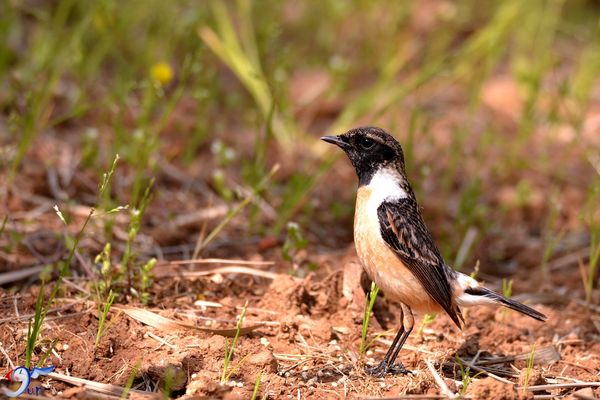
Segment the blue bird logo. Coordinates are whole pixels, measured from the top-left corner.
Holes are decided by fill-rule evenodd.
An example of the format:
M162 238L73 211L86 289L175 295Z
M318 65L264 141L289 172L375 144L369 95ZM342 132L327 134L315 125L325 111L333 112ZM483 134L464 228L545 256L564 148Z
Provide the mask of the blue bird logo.
M40 368L35 367L30 371L26 366L20 366L15 368L6 374L5 378L12 382L20 382L20 385L15 391L4 388L4 394L10 397L16 397L24 393L27 389L32 379L36 379L42 375L46 375L55 370L55 366L51 366Z

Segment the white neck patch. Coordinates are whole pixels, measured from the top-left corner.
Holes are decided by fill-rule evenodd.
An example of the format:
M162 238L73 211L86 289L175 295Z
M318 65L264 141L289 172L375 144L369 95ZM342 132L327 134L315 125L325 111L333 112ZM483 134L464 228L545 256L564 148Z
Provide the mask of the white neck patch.
M378 205L387 200L394 200L406 198L409 196L401 186L397 174L392 172L387 169L380 169L375 174L367 186L371 191L371 197L370 201Z

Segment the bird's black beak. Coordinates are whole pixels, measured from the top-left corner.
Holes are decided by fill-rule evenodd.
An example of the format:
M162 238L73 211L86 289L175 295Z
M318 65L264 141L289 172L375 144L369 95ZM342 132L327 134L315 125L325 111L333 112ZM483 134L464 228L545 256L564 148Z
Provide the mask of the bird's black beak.
M320 139L326 142L337 145L338 146L343 149L346 149L348 145L344 140L339 137L341 136L324 136L320 138Z

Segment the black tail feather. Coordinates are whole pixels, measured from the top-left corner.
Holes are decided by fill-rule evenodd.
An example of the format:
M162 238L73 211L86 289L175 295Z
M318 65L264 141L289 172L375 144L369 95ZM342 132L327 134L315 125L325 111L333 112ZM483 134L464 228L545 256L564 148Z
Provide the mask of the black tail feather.
M469 288L465 290L465 293L472 295L479 296L483 296L493 300L501 304L506 307L519 312L540 321L544 321L548 318L545 315L539 312L534 309L514 300L507 298L484 287L477 287L473 288Z

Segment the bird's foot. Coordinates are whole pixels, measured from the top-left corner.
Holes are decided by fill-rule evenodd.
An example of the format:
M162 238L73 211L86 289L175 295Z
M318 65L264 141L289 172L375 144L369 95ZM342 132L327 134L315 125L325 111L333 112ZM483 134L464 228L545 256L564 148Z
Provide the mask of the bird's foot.
M386 361L382 361L381 363L375 366L369 366L365 367L365 372L372 376L381 377L388 375L412 374L412 372L404 367L402 363L396 363L390 364Z

